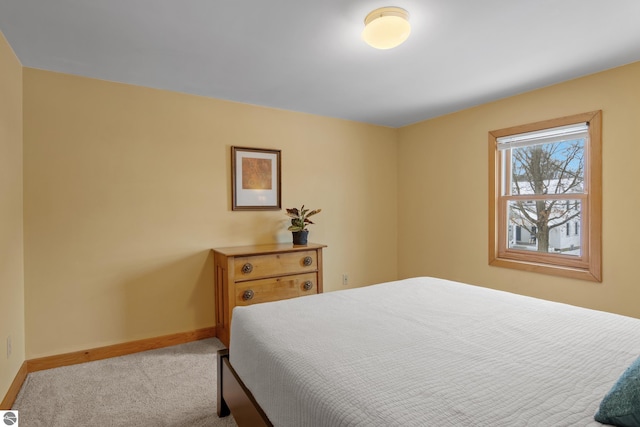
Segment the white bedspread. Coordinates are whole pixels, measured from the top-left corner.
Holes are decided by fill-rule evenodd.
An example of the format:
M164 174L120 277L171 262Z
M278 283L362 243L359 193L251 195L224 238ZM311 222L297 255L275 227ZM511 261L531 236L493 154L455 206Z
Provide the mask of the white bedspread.
M640 320L434 278L416 278L372 286L244 307L236 307L233 314L230 353L231 363L275 426L367 426L577 426L602 425L592 420L600 401L626 367L640 355Z

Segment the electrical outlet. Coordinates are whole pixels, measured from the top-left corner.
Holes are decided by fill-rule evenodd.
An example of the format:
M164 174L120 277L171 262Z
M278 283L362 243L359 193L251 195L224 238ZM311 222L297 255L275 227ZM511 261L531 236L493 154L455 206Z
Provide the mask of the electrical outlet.
M7 354L7 359L10 358L12 351L12 346L11 337L10 334L7 338L6 350Z
M348 274L344 273L342 276L342 282L343 286L347 286L348 284Z

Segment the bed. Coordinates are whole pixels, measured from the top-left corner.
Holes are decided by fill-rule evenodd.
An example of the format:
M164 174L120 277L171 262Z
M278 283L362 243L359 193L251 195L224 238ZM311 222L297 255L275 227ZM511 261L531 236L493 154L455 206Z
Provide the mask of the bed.
M421 277L277 302L234 308L229 351L218 354L218 414L224 416L230 411L240 426L518 426L601 426L594 418L604 397L640 354L640 319L632 318L435 278Z

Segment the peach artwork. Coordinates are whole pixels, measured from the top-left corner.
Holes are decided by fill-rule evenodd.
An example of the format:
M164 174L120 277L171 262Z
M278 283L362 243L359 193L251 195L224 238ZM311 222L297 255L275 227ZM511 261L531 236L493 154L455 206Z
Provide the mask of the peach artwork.
M252 158L244 157L242 160L242 189L261 190L268 190L272 189L272 159Z

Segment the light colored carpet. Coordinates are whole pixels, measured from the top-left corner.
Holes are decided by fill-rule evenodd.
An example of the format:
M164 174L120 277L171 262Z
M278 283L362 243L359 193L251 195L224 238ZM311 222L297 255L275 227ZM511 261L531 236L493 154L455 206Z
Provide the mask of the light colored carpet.
M92 362L30 373L27 377L12 409L19 411L20 427L45 426L49 427L76 426L82 427L105 426L228 427L237 425L232 417L218 418L216 414L216 351L224 347L218 339L212 338L175 346Z

